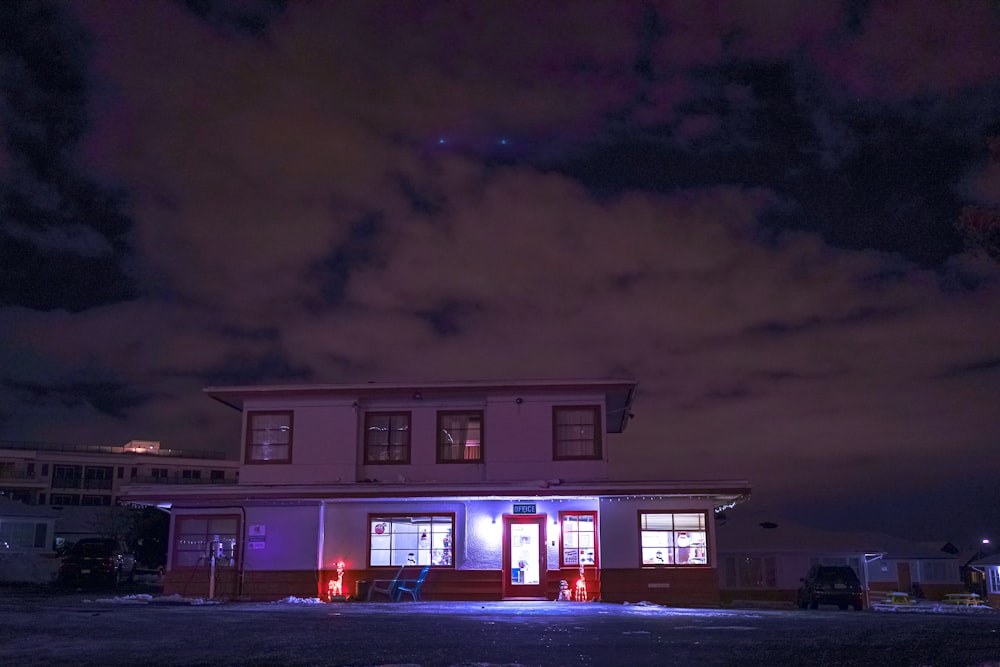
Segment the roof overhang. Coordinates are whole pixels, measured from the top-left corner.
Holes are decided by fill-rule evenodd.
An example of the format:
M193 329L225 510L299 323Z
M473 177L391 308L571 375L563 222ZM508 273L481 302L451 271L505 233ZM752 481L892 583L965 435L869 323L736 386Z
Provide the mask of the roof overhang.
M651 500L674 499L693 499L710 500L716 510L730 507L747 499L750 494L750 485L744 481L704 482L615 482L605 481L583 482L566 482L559 480L530 480L528 481L491 484L487 487L475 484L401 484L373 483L306 485L277 485L249 484L216 488L186 487L164 488L158 485L132 486L120 497L123 502L144 505L232 504L345 502L350 501L397 501L405 499L418 499L428 501L567 499L575 498L610 499L645 498Z

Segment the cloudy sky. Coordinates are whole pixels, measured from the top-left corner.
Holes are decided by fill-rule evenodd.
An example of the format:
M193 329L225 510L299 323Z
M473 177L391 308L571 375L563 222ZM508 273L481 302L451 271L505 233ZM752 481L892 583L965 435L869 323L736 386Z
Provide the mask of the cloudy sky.
M121 1L0 3L0 440L120 444L132 438L160 440L165 448L237 450L239 415L202 395L205 385L626 376L640 381L634 420L610 450L616 472L660 479L748 479L756 489L751 504L826 525L968 541L1000 529L1000 7L993 1L449 2Z

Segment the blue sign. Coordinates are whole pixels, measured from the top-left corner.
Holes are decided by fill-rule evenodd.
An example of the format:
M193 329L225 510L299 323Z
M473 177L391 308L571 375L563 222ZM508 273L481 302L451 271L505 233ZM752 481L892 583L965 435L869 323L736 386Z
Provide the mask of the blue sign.
M513 504L513 514L517 515L522 514L537 514L536 504L532 503L533 504Z

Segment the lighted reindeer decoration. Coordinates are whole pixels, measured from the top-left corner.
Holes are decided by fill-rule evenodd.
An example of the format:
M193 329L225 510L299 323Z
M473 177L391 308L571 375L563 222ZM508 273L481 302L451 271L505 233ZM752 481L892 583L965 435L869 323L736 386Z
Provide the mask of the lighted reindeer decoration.
M584 564L581 562L579 566L579 577L575 584L574 597L575 601L587 601L588 598L586 581L584 574Z
M330 601L343 596L343 577L345 565L343 561L337 563L337 579L331 579L328 583L328 598Z

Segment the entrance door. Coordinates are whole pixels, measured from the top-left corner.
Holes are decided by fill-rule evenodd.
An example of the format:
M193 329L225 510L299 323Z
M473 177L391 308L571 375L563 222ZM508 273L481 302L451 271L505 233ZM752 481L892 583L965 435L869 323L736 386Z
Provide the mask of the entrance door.
M504 514L503 570L503 598L546 598L546 583L547 561L545 544L546 540L546 515L517 516Z
M909 594L911 586L911 581L910 564L907 562L899 562L897 565L897 582L898 590Z

